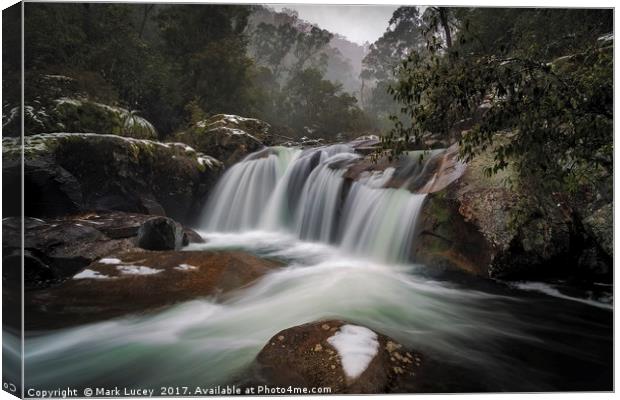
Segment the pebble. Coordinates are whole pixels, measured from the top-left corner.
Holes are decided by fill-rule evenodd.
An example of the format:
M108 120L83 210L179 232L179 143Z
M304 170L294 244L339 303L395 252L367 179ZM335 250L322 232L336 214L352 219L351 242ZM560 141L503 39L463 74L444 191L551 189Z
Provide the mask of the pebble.
M391 353L401 347L402 346L391 341L388 341L385 347L387 351Z
M328 329L329 331L330 327L328 324L323 324L322 327L322 329L327 331Z
M278 340L283 341L285 337L283 335L279 335L281 336L278 336Z
M318 352L322 351L322 347L321 344L317 344L314 348L315 353L316 352Z

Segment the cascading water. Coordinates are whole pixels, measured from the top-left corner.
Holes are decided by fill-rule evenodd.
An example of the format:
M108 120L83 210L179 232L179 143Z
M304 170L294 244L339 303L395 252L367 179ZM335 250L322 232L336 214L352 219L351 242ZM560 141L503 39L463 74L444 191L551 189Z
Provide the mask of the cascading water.
M297 156L299 151L282 147L275 147L249 155L243 162L232 166L218 183L215 189L216 196L210 200L207 205L208 212L203 218L207 228L226 231L238 231L244 229L255 228L264 209L271 196L276 185L293 159Z
M335 145L306 151L282 147L269 149L253 154L231 168L220 181L206 207L203 226L209 231L228 232L257 229L276 231L289 231L304 240L338 244L352 253L369 256L382 261L404 262L409 260L409 251L417 217L426 195L412 193L405 189L384 188L384 186L392 177L394 169L364 173L355 182L347 181L344 176L351 163L360 158L349 145Z

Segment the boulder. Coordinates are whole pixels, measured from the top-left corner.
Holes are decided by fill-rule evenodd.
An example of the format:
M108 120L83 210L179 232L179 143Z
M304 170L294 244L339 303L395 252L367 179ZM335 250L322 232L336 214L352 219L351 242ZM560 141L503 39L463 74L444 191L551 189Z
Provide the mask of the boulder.
M146 119L138 115L137 111L124 108L115 104L114 96L106 92L106 82L96 82L97 89L90 87L88 91L102 95L104 99L93 99L83 90L85 81L93 82L93 77L84 77L80 80L67 76L60 75L32 74L26 77L24 115L24 135L61 132L77 132L107 134L114 134L129 137L148 139L157 139L158 133L154 126ZM20 128L19 105L15 104L11 105L6 104L7 111L3 117L3 131L9 136L19 136Z
M24 165L25 215L32 217L52 217L85 211L112 210L146 214L165 215L184 222L191 220L199 213L210 188L215 184L221 170L221 164L211 157L198 152L183 143L166 143L128 138L112 135L86 134L43 134L24 137ZM21 170L19 138L3 138L3 175L16 180ZM10 210L8 215L19 215L20 209ZM11 196L5 192L5 198Z
M412 257L415 261L434 267L463 271L482 276L503 279L531 279L569 273L566 263L570 255L572 223L569 211L560 204L547 204L544 213L527 213L528 188L517 188L518 180L515 171L509 167L492 176L487 175L485 168L493 163L492 154L489 150L473 160L460 171L449 168L439 168L439 175L433 177L432 189L427 185L420 191L429 193L418 220L417 233L414 238Z
M264 147L264 141L268 141L270 125L257 119L245 118L234 115L219 114L210 118L196 122L183 131L178 133L174 136L175 140L186 143L203 152L221 160L227 167L241 160L247 155Z
M137 239L138 246L144 249L151 250L179 250L183 242L183 230L180 224L169 218L163 217L154 217L145 221L138 230Z
M24 285L26 289L36 289L60 284L94 261L108 254L136 248L138 232L141 225L152 217L148 215L115 212L100 214L78 214L55 219L24 218L24 257L25 261L24 276ZM19 285L21 278L21 219L17 217L3 218L3 279L13 285ZM175 226L184 230L188 243L203 241L198 234L177 224Z
M113 252L83 268L70 279L55 287L27 292L25 298L26 330L47 330L106 320L130 314L143 313L174 304L208 296L219 296L223 293L246 286L270 271L280 266L279 262L263 259L241 252L175 251L141 251L137 248L125 251Z
M289 386L310 388L327 387L331 388L331 394L355 393L366 394L401 392L416 392L416 378L423 362L420 354L406 348L390 338L364 327L337 320L329 320L310 323L286 329L273 336L256 357L255 363L252 367L258 384L285 387Z

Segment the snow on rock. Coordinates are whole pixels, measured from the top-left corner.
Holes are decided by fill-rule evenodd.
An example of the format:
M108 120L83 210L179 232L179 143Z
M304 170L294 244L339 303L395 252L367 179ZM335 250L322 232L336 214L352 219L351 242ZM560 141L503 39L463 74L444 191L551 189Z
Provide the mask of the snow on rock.
M120 259L116 258L103 258L98 261L98 262L104 264L121 264L122 262Z
M186 264L181 264L175 267L174 268L174 269L182 271L192 271L198 269L198 267L192 265Z
M336 349L339 353L344 371L348 378L352 379L356 379L365 371L372 360L378 353L379 346L377 334L369 329L364 327L352 325L343 325L337 333L331 337L327 339L328 343Z
M100 272L89 269L86 269L81 272L77 274L72 278L75 279L112 279L112 277L102 274Z
M121 265L116 267L122 274L127 275L150 275L159 273L163 271L162 269L155 269L147 266L127 265Z

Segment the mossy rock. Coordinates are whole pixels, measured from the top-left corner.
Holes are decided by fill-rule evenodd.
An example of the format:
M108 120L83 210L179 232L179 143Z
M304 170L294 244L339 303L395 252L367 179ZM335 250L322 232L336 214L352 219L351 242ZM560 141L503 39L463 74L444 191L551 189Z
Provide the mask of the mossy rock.
M264 141L269 135L270 125L260 120L224 114L219 114L204 120L196 122L183 131L176 133L173 138L177 141L186 143L202 152L213 156L221 160L227 167L241 160L251 153L259 150L265 146Z
M26 207L26 216L55 216L67 212L87 210L111 210L166 215L185 222L199 213L208 192L219 176L221 165L216 159L198 152L186 145L179 143L163 143L149 140L126 138L114 135L74 133L70 134L49 134L28 136L24 138ZM19 168L20 147L18 139L4 138L3 143L3 157L5 161L5 172ZM57 204L42 203L37 199L56 192L58 197L47 196L59 200Z
M504 279L534 278L558 273L558 266L564 263L570 255L572 221L562 208L550 203L540 212L524 212L529 205L529 194L526 188L521 187L516 171L509 167L492 176L487 173L487 167L492 164L492 148L467 164L464 173L440 190L429 194L423 207L415 236L412 257L417 261L435 268L463 271L481 276Z

